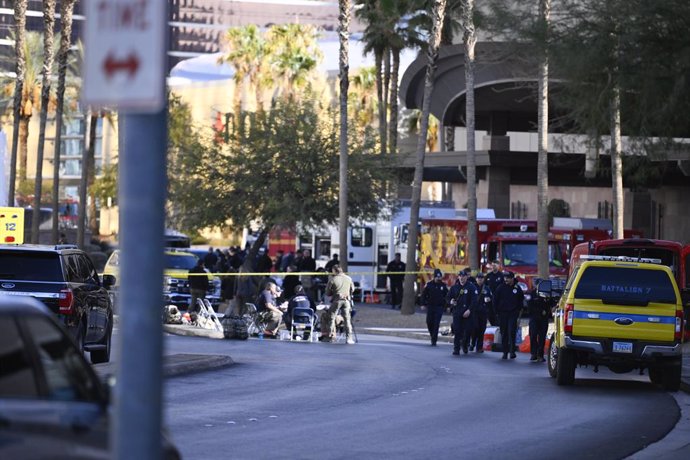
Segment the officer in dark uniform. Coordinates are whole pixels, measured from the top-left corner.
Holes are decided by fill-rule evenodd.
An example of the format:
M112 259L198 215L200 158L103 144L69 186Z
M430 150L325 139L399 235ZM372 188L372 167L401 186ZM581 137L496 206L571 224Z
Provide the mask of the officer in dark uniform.
M552 303L551 299L538 296L537 288L540 280L534 279L534 288L531 292L530 299L528 302L528 308L530 319L529 326L529 330L531 357L530 362L545 362L544 355L545 340L549 321L552 315L551 311Z
M483 339L489 312L493 307L493 293L485 281L485 275L481 272L477 274L478 299L475 310L473 314L473 330L470 342L470 351L474 350L478 353L483 353Z
M495 294L498 286L504 284L504 274L498 269L500 268L499 263L496 261L492 263L492 270L486 274L486 283L494 294Z
M402 262L400 253L396 253L393 260L387 265L386 273L392 273L388 275L390 281L391 297L391 309L401 308L401 305L403 297L403 291L404 273L406 269L406 264Z
M421 300L422 308L427 308L427 313L426 320L431 340L431 346L436 346L440 323L443 313L448 293L448 287L443 281L443 275L441 270L437 269L434 272L434 278L426 284L422 292Z
M517 321L524 302L524 295L521 288L514 284L514 274L511 272L506 272L504 276L504 283L496 288L494 295L494 302L496 311L498 315L499 326L502 339L502 348L503 354L502 359L506 359L509 352L511 360L516 358L516 345Z
M477 286L468 281L468 273L464 271L460 271L457 296L450 300L453 308L453 316L454 346L453 355L459 355L460 348L462 347L463 353L467 354L468 350L470 335L472 331L472 313L476 306L478 291Z

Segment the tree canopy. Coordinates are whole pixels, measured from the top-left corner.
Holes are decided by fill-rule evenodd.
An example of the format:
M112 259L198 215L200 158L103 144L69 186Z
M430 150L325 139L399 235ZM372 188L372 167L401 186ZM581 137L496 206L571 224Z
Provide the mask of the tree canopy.
M243 111L239 128L230 133L230 142L221 143L192 126L190 113L177 97L171 98L169 166L171 212L178 227L185 230L194 230L210 226L224 226L230 219L234 226L270 229L275 226L292 226L298 224L309 227L336 222L338 217L338 126L336 113L330 108L323 108L311 98L292 100L276 100L271 110L253 113ZM386 198L386 181L391 178L391 171L375 153L375 136L367 130L353 125L349 148L349 213L352 218L371 219L390 208Z

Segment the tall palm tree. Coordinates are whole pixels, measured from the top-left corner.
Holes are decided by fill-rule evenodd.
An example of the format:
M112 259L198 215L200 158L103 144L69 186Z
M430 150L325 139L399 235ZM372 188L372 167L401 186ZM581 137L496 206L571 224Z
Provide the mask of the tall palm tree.
M538 269L539 277L544 279L549 277L548 238L549 221L548 216L548 88L549 66L548 49L546 45L542 51L539 69L538 96L538 177L537 181L538 193L537 200L538 232L537 236L538 250ZM548 34L551 6L551 0L539 0L539 15L540 33L542 37L541 43L548 43Z
M81 175L79 191L78 219L77 238L77 244L80 248L84 248L85 240L87 195L89 184L89 178L93 176L95 152L95 145L96 133L99 115L97 111L92 110L89 123L89 144L82 154L81 169Z
M474 0L462 0L462 23L464 31L463 37L466 89L466 139L467 144L466 148L467 154L466 161L467 175L468 231L468 246L469 266L473 269L479 268L478 240L477 229L477 206L476 183L475 136L475 109L474 78L476 34L473 17L474 13Z
M349 218L348 213L348 119L347 113L349 78L349 44L351 13L351 0L339 0L339 39L340 43L339 56L340 102L339 177L339 257L343 270L348 270L348 258L347 235Z
M385 105L384 101L387 96L384 93L383 63L385 52L388 46L388 41L389 35L386 30L386 21L381 5L381 0L358 0L357 4L359 8L356 12L356 15L367 24L363 36L365 54L373 52L375 58L377 95L379 115L378 125L379 131L381 153L387 153L387 126Z
M44 31L43 51L44 53L43 60L41 90L40 123L36 163L36 170L33 213L31 235L32 241L35 245L39 243L39 231L42 185L43 161L44 155L45 137L48 109L51 93L51 87L52 70L54 59L54 29L56 0L44 0L43 5Z
M62 0L60 7L60 26L61 30L60 43L58 54L58 82L56 98L56 127L53 168L52 219L52 240L55 244L59 241L58 226L59 196L59 179L60 159L62 143L61 141L67 72L68 66L68 55L71 44L71 38L73 11L76 0Z
M428 61L425 78L425 85L422 106L422 114L421 131L417 146L417 157L415 165L410 212L410 218L407 255L406 260L408 271L417 272L416 250L418 235L418 223L423 173L427 130L431 104L431 97L434 86L434 77L440 44L441 32L445 14L446 0L433 0L432 12L433 24L429 38L428 55ZM415 310L414 305L415 301L414 290L415 274L409 273L405 275L403 292L405 293L401 310L402 314L413 314Z
M22 98L24 91L25 71L26 73L25 64L26 16L27 0L15 0L14 5L15 37L15 56L16 62L15 69L16 77L14 90L13 109L13 140L11 156L10 179L9 186L8 201L10 205L14 205L15 197L17 163L18 149L20 133L20 122L22 110Z

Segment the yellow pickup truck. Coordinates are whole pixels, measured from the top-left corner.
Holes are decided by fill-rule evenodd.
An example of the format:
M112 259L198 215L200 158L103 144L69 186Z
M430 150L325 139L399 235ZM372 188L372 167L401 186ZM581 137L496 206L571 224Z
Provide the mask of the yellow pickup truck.
M577 267L569 279L559 302L555 316L555 332L552 336L549 347L548 371L559 385L573 385L577 366L593 366L596 372L601 364L616 373L625 373L636 369L647 370L651 383L660 384L668 391L679 390L682 364L682 350L683 312L679 290L669 267L661 265L658 260L610 256L585 256L585 260ZM540 295L548 295L549 286L540 284L538 291Z

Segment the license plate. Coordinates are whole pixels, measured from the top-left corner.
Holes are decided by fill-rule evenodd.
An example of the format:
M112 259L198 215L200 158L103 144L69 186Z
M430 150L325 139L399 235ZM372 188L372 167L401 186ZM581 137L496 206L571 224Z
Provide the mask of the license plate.
M622 342L613 342L613 352L624 353L632 353L633 351L633 345L632 343Z

